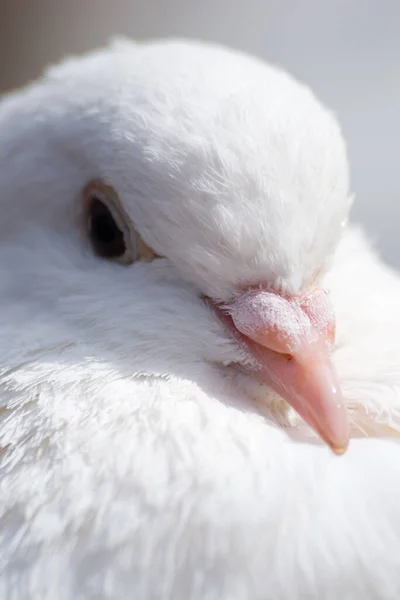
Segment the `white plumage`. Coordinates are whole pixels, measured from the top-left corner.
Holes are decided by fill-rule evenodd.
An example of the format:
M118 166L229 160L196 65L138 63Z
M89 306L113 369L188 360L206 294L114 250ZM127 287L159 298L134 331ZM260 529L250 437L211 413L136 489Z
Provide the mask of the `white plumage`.
M105 50L51 69L41 81L5 98L0 105L0 196L2 204L0 269L1 311L0 598L41 600L122 599L227 600L398 599L400 592L400 447L395 438L400 430L400 279L381 263L359 230L343 228L350 205L346 153L335 118L319 104L309 90L280 71L241 54L202 44L175 41L138 45L124 40ZM203 295L228 305L240 290L259 287L293 298L315 284L329 289L337 325L333 357L350 418L352 439L345 455L337 458L279 396L247 374L250 359L203 299ZM130 253L125 265L96 256L87 234L93 193L109 202Z

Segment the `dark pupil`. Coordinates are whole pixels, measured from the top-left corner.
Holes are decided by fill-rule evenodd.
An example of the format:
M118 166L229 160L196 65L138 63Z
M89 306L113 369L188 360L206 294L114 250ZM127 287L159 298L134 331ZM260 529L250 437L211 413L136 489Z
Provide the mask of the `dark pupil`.
M125 254L126 248L123 234L117 226L111 213L105 204L96 198L91 201L89 212L89 234L94 251L100 256L107 258L117 258Z

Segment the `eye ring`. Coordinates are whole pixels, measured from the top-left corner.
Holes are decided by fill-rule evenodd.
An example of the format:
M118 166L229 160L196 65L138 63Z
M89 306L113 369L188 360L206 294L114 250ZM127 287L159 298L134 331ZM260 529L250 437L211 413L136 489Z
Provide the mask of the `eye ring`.
M101 181L92 181L84 189L82 193L83 215L82 227L85 236L88 240L95 254L99 257L125 265L129 265L138 260L143 261L150 261L157 256L143 241L135 230L131 221L124 209L114 188Z

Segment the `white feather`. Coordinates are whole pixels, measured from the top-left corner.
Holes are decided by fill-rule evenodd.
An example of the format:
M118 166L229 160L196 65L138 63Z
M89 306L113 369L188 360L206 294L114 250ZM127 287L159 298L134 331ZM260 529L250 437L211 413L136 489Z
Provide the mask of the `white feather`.
M0 195L2 202L0 270L1 463L0 492L0 598L41 600L122 599L227 600L398 599L400 591L400 445L383 437L400 432L400 278L381 264L360 232L349 229L331 261L349 206L347 162L337 122L306 89L278 70L239 54L199 44L176 42L136 45L126 42L88 57L70 61L50 71L42 81L3 100L0 110ZM233 341L198 296L203 292L227 300L240 285L264 282L296 292L315 278L325 277L337 315L337 342L334 357L351 413L354 433L368 432L374 439L352 439L347 454L334 457L270 391L239 374L234 365L243 358ZM96 258L78 234L80 189L92 178L103 179L117 190L125 209L145 241L166 258L124 267Z

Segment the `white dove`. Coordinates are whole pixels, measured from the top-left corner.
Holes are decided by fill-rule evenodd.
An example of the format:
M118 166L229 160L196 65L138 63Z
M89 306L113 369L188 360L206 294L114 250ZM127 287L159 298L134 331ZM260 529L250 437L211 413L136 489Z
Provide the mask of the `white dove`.
M400 593L400 446L396 440L400 427L400 278L380 262L360 231L344 227L351 203L345 146L336 120L305 86L280 70L240 53L197 42L167 41L139 44L121 40L108 48L50 69L42 80L4 98L0 105L1 290L0 563L0 597L9 600L131 599L136 600L398 600Z

